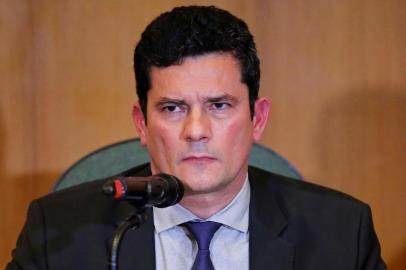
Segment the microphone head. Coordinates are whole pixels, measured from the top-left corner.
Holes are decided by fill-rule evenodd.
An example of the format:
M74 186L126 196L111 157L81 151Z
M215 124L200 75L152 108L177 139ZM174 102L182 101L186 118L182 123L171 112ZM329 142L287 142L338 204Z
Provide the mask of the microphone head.
M102 188L104 194L118 200L126 200L138 207L149 207L153 206L162 208L174 205L182 200L184 193L184 187L180 180L174 176L168 174L160 173L155 175L147 177L116 177L105 182Z
M174 205L181 201L183 197L184 193L184 187L180 180L175 176L163 173L160 173L153 176L154 180L159 180L157 181L151 181L151 186L156 184L164 186L159 189L164 190L165 196L162 196L162 200L153 205L159 208L163 208Z

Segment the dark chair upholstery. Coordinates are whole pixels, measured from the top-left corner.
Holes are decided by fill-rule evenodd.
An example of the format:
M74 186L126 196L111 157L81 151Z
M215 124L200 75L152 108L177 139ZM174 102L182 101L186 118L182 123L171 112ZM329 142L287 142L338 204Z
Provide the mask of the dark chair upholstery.
M55 191L89 181L107 177L117 174L130 168L144 163L149 162L149 156L146 148L141 145L139 139L130 139L109 145L92 152L75 163L63 174L54 186ZM255 144L251 152L249 160L249 164L275 173L298 179L302 178L298 171L285 159L274 151L259 144Z

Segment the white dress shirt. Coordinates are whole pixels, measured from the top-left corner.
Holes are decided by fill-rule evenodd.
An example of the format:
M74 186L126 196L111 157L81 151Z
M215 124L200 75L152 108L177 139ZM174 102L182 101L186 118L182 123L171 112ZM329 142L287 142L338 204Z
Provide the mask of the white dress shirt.
M239 192L227 206L206 220L202 220L185 208L178 204L167 208L153 208L155 232L155 246L156 270L176 270L191 269L198 250L197 244L186 228L180 225L189 221L213 221L223 224L213 237L210 244L210 249L211 259L216 270L249 270L249 235L248 231L249 213L250 189L248 175L242 188Z

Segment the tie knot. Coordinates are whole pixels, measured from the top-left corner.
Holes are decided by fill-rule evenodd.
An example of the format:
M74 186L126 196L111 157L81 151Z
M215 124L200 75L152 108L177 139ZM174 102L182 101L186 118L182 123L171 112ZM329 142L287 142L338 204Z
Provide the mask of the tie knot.
M184 224L193 235L196 240L199 250L208 250L210 245L211 240L216 231L220 228L222 224L215 222L209 221L205 221L207 222L188 222L184 223Z

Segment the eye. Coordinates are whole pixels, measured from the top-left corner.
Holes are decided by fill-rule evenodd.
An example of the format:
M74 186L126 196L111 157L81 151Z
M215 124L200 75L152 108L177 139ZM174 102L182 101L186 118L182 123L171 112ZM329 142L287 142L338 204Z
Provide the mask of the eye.
M183 110L182 106L173 104L168 104L164 106L160 109L164 112L173 113L179 112L182 112Z
M223 110L228 108L232 105L230 103L224 102L216 102L211 104L212 109L217 110Z

